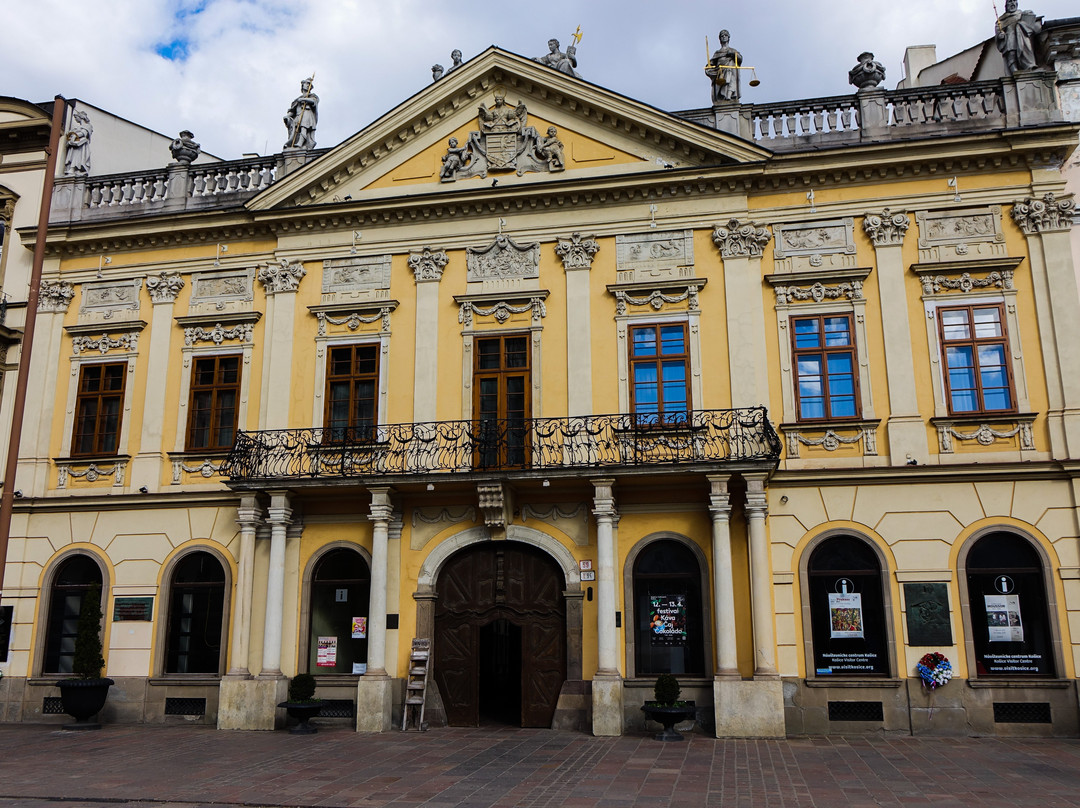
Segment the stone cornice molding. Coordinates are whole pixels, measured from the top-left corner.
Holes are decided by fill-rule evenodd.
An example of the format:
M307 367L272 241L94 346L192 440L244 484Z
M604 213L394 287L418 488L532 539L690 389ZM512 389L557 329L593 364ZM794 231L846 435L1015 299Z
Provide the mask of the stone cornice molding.
M1076 206L1075 200L1071 194L1058 199L1053 192L1048 192L1041 199L1027 198L1012 205L1011 217L1026 235L1034 235L1046 232L1066 232L1072 227Z
M761 257L765 246L769 243L772 237L768 229L764 227L758 227L752 222L740 223L738 219L732 218L724 225L715 226L713 234L713 241L720 250L722 258L752 257Z
M432 281L438 282L441 278L449 259L445 250L432 248L425 246L421 251L410 253L408 263L414 274L414 279L416 283Z
M559 237L555 248L556 255L562 259L564 270L591 269L593 257L599 250L599 245L594 236L583 236L577 232L573 232L570 237Z
M296 292L302 279L307 274L301 262L291 262L286 258L281 258L277 264L270 264L262 265L258 270L256 278L264 285L266 296L287 292Z
M866 212L863 222L864 231L869 236L875 247L892 246L902 245L905 235L911 224L910 217L903 213L894 213L887 207L879 214Z
M63 281L42 281L39 292L38 311L45 313L62 313L66 312L75 295L74 286L70 283Z
M177 271L163 271L158 276L148 275L145 281L145 285L150 294L153 304L174 303L180 291L186 284Z

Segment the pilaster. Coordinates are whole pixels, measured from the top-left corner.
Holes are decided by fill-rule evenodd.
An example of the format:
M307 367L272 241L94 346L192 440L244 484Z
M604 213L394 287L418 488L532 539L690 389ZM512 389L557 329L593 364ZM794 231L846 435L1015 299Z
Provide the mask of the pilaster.
M367 670L358 682L357 699L357 732L384 732L391 729L392 697L392 680L386 669L386 633L389 528L393 515L391 500L392 489L388 487L370 488L371 498L369 518L373 524L371 580L368 616L368 647Z
M408 262L414 274L416 289L416 315L415 332L413 418L414 423L437 421L438 350L439 286L444 269L448 262L448 256L444 250L425 247L422 251L410 254Z

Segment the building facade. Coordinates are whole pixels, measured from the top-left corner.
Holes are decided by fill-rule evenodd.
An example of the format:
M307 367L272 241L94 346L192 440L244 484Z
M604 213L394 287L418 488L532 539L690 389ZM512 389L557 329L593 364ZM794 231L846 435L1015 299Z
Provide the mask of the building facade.
M835 731L1076 735L1080 557L1075 456L1080 452L1080 305L1069 235L1073 207L1060 168L1078 141L1055 99L1053 71L1033 71L982 82L767 105L722 100L712 108L667 114L543 64L492 47L329 151L290 147L273 157L60 180L54 193L12 532L2 595L15 623L0 690L6 720L54 720L56 682L70 666L72 620L87 589L103 586L107 675L115 680L105 719L128 721L202 720L222 728L274 729L288 676L311 671L334 710L368 732L400 726L413 639L428 640L433 654L424 715L431 724L551 726L615 735L636 729L658 673L677 674L702 726L719 736L766 737ZM936 692L923 688L915 665L934 650L950 658L956 678Z

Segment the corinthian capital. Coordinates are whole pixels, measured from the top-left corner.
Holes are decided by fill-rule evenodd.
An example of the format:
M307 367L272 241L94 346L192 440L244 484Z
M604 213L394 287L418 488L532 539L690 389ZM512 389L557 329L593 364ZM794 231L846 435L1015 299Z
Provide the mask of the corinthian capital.
M864 230L871 239L875 247L895 245L901 245L910 226L910 219L906 214L900 213L893 214L889 208L884 208L880 214L866 213L864 218L863 225Z
M717 226L714 231L713 236L714 243L719 247L723 258L746 257L760 257L771 238L770 232L764 227L756 227L752 222L742 223L733 218L725 225Z
M1058 200L1053 192L1045 194L1041 199L1028 198L1022 201L1014 203L1011 214L1018 226L1028 235L1054 231L1066 231L1070 229L1076 205L1072 195Z

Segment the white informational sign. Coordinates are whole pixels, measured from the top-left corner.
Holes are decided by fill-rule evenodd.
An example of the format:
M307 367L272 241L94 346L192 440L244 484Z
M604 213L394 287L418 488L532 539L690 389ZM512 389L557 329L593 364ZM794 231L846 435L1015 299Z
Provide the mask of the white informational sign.
M864 630L863 613L860 593L829 593L829 605L831 638L864 638Z
M590 570L580 572L580 580L585 582L592 581L596 581L596 572L591 570Z
M367 667L367 663L358 663L354 662L352 665L352 673L362 675L366 674Z
M985 604L990 642L1023 642L1024 635L1020 612L1019 595L985 595Z
M317 652L317 667L336 667L337 663L337 637L333 636L320 636L318 639Z
M335 590L335 602L348 602L348 588L340 588Z

